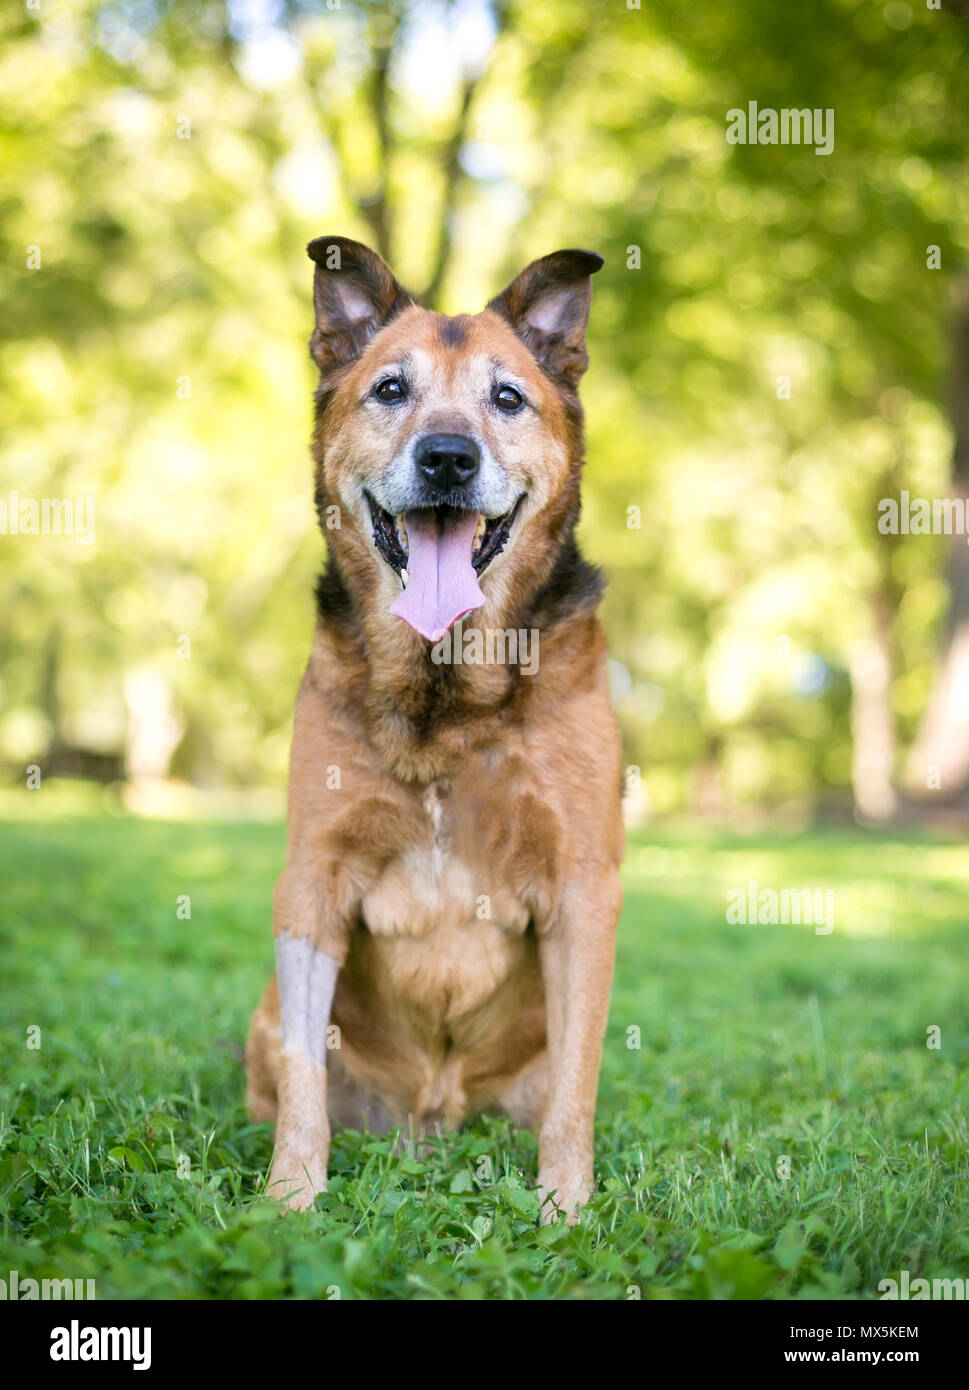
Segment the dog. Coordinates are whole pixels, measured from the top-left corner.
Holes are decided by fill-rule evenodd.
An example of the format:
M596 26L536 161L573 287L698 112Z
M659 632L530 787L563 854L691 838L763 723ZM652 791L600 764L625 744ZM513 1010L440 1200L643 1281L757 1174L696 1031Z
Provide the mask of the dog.
M317 509L329 552L317 590L319 621L296 705L288 799L288 853L274 893L275 972L253 1017L246 1050L249 1116L277 1127L268 1190L292 1209L306 1209L325 1188L331 1127L434 1133L480 1113L505 1113L520 1127L538 1127L541 1218L574 1221L592 1191L594 1115L621 902L621 745L607 690L605 639L596 616L603 578L580 554L575 536L583 461L583 416L576 388L588 362L585 335L597 254L565 249L533 262L477 315L442 316L417 305L376 252L336 235L313 240L315 325L309 348L319 373L313 439ZM534 634L538 660L480 660L493 633Z

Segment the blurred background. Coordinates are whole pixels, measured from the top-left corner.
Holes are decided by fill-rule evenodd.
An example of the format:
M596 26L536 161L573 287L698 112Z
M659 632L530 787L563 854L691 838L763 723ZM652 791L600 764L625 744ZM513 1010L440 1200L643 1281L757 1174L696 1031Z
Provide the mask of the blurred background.
M811 4L566 0L351 3L346 0L27 0L0 16L2 303L0 330L1 515L15 516L21 499L94 499L94 537L0 533L0 773L12 789L31 776L86 779L137 809L176 813L214 797L276 806L284 784L293 702L312 636L314 578L324 556L311 498L311 269L304 243L322 232L352 235L375 246L423 302L445 311L476 310L528 260L564 245L599 250L590 341L583 546L611 577L605 609L633 820L698 814L735 823L966 818L969 805L969 547L965 536L881 534L880 499L969 497L969 356L968 1L818 0ZM727 144L726 112L748 104L834 110L834 150Z

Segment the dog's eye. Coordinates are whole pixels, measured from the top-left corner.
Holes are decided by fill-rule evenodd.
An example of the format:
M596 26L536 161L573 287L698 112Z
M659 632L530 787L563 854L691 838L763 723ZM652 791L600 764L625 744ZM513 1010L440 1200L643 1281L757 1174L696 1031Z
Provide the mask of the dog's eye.
M519 410L523 404L523 397L515 388L507 385L496 388L493 397L493 402L498 408L507 413L513 413Z
M376 384L373 394L384 403L395 403L404 399L407 395L407 386L401 377L387 377Z

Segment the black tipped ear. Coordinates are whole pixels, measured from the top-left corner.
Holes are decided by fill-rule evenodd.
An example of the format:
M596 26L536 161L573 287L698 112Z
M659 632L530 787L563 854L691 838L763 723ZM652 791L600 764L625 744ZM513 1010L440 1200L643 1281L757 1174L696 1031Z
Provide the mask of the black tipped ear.
M314 285L315 328L310 341L311 355L322 372L349 363L360 355L370 338L393 317L413 301L378 255L362 244L342 237L318 237L307 246L308 255L315 262Z
M591 276L603 266L603 258L594 253L578 250L561 250L533 262L520 273L503 292L489 303L488 308L502 315L547 372L575 386L588 364L585 336L591 298Z

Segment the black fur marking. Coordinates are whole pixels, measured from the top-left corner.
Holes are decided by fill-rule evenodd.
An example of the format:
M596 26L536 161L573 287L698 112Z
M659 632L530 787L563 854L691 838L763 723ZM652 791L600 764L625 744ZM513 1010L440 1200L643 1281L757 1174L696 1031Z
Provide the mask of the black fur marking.
M325 522L325 509L329 505L321 482L317 481L314 487L314 504L320 529L325 538L327 529Z
M601 570L587 561L580 551L575 533L580 511L580 500L577 496L566 521L561 542L549 578L534 597L519 625L527 627L547 628L578 613L594 611L600 602L605 588L605 576Z
M334 394L334 388L327 389L321 383L314 393L314 411L315 419L319 420L324 414Z
M325 625L345 633L357 628L358 620L353 601L335 556L331 551L316 584L315 593L319 620Z
M549 579L534 600L525 626L547 628L580 612L591 612L599 605L605 588L605 579L601 570L587 561L580 551L574 534L570 534L559 552Z
M466 705L464 691L453 666L449 664L434 665L430 660L428 653L422 667L423 681L416 684L412 696L412 705L405 712L412 731L412 736L420 747L432 740L443 726L458 727L475 722L480 717L479 711ZM516 680L516 672L509 668L509 687L504 703L509 702Z
M463 346L466 341L467 335L466 316L461 315L453 317L441 316L438 325L440 338L443 345L450 348L458 348Z
M355 631L358 627L358 619L352 598L333 550L329 547L323 570L318 578L315 590L318 617L321 623L345 634ZM318 480L314 489L314 503L321 532L326 537L325 511L329 504L322 484Z

